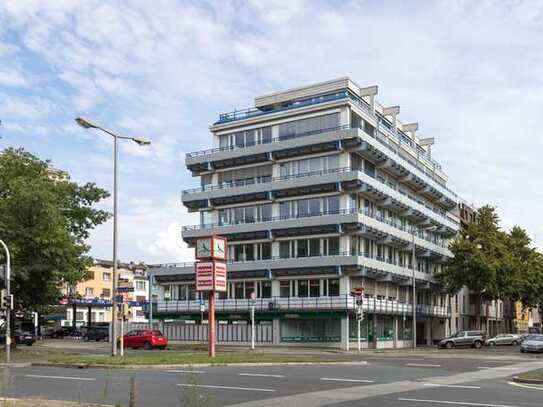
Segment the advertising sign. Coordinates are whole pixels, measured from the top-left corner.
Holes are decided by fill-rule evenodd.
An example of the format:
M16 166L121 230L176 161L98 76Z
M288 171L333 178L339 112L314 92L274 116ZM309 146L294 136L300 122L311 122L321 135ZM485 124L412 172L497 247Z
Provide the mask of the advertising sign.
M225 263L218 262L214 262L214 290L220 292L227 292L227 286L226 282L227 276L227 267Z
M214 288L214 262L197 262L196 265L196 291L212 291Z

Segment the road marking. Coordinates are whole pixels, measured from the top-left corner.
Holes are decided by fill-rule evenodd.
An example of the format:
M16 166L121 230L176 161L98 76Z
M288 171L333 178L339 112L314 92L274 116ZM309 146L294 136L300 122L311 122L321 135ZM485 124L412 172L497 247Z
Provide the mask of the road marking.
M198 387L205 388L220 389L233 390L250 391L271 392L275 392L278 390L272 389L255 388L243 387L224 386L214 385L210 385L188 384L178 384L178 386L187 387Z
M441 367L441 365L437 364L426 364L412 363L408 363L404 365L406 366L415 367Z
M509 381L508 384L518 387L525 388L533 389L541 391L543 391L543 387L542 385L532 384L532 385L524 383L520 383Z
M514 367L500 366L502 367L498 366L479 366L478 369L486 369L503 370L516 370L518 369Z
M251 373L239 373L239 376L243 376L262 377L280 378L284 378L285 377L284 375L270 374Z
M429 383L424 383L424 386L439 387L455 388L474 389L479 389L482 387L478 386L460 385L449 385L445 384Z
M350 382L371 383L375 383L374 382L373 380L353 379L337 378L322 378L319 380L326 381L331 381Z
M197 374L201 374L205 373L205 371L197 370L168 370L164 372L175 373L185 373L189 374L192 373Z
M507 405L497 404L481 403L477 403L457 401L432 400L426 399L418 399L402 398L398 398L399 401L417 402L422 403L446 404L453 405L477 406L482 407L517 407L519 406Z
M39 378L52 379L71 380L90 381L94 381L97 379L91 378L72 377L56 376L38 375L34 375L30 374L29 375L25 375L24 377L31 378Z

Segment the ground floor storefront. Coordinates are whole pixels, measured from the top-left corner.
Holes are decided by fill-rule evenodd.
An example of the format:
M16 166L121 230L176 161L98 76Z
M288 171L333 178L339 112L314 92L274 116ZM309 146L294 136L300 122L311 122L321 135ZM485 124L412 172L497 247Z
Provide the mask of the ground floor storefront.
M257 314L255 318L255 341L260 344L293 346L300 345L318 345L348 349L358 345L358 322L355 314L342 312L299 312L297 313ZM400 348L412 346L413 330L412 317L405 315L392 315L366 314L360 324L360 338L362 349ZM194 342L207 340L207 322L205 314L192 314L159 318L156 327L162 330L170 341ZM239 344L251 341L251 325L249 314L241 313L239 314L217 314L217 339L220 344ZM421 316L417 318L417 345L431 345L448 334L446 319ZM138 324L130 324L129 329L139 329Z

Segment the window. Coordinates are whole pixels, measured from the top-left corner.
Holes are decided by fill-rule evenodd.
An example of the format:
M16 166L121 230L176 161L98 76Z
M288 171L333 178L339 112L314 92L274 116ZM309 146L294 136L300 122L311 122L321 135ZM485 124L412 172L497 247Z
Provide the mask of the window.
M84 320L84 312L80 311L77 311L76 314L76 320Z
M307 280L299 280L297 281L298 285L298 297L308 297L309 291L309 285Z
M328 282L328 295L331 296L339 296L339 279L329 279Z
M93 296L94 294L94 289L91 287L87 287L85 290L85 295L88 296Z
M111 295L111 290L108 288L104 288L103 287L101 296L105 298L109 298Z
M281 241L279 244L279 254L280 258L290 258L290 252L291 242L289 241Z
M146 285L144 281L136 281L136 289L139 290L144 290L146 289Z
M328 239L328 255L339 255L339 237L331 237L329 238Z
M287 281L280 281L280 297L285 298L289 297L291 296L290 281L286 280Z
M297 243L297 257L307 257L309 252L308 249L308 240L298 240Z
M271 282L269 281L265 281L261 282L261 298L271 298Z
M312 173L318 174L321 170L322 171L339 169L339 155L332 155L300 160L296 160L282 163L280 165L280 175L283 177Z
M219 209L219 221L220 225L230 224L253 223L256 221L267 221L271 220L271 215L272 211L271 204L264 204L264 205ZM203 213L212 213L210 212L200 212ZM210 219L207 223L211 223Z
M314 132L321 130L331 129L339 127L340 123L340 117L339 113L334 113L298 120L285 123L279 124L279 135L280 139L287 139L294 138L298 135Z
M111 273L109 272L103 272L102 275L103 281L111 281Z
M260 258L263 260L266 260L271 259L271 243L263 243L259 244L261 254Z
M320 239L310 239L309 242L309 256L313 256L313 257L321 255L320 254Z
M242 298L250 299L253 292L255 292L255 287L254 282L245 282L245 296Z
M313 297L319 297L320 295L320 280L316 279L314 279L309 281L310 291L310 296Z

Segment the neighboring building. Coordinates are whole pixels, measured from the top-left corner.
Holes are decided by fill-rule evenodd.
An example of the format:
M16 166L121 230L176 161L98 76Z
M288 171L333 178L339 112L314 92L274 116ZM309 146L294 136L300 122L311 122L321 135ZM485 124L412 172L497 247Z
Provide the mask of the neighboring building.
M459 218L453 211L459 200L447 187L447 176L431 155L433 139L417 137L418 123L400 123L398 106L384 107L375 100L377 86L361 88L348 77L255 98L255 108L223 114L211 127L212 149L187 154L185 162L192 175L200 177L201 186L182 192L183 203L191 212L200 211L200 224L183 228L182 237L192 247L197 237L218 234L229 239L228 292L218 296L217 311L221 325L246 324L248 319L251 293L256 292L256 318L259 325L270 326L274 344L318 342L345 348L356 339L355 299L351 294L358 286L365 289L363 332L364 347L410 347L412 330L412 241L416 252L417 312L417 343L427 344L448 334L450 310L447 297L434 283L433 275L451 255L447 245L459 228ZM200 322L199 294L195 292L193 264L160 265L150 269L159 288L155 317L178 324Z
M49 165L46 171L48 176L51 180L52 180L57 182L70 180L69 179L69 175L66 171L50 166Z
M85 281L78 283L74 290L65 289L65 293L70 304L72 298L76 298L76 310L75 318L77 326L86 325L90 323L111 323L111 305L113 285L113 262L106 260L95 260L89 271L89 278ZM148 280L144 265L140 264L118 262L118 292L124 296L126 300L132 303L130 321L135 322L146 322L143 310L143 302L148 300ZM66 320L61 321L62 325L73 325L73 306L67 306ZM136 301L142 305L133 303Z

